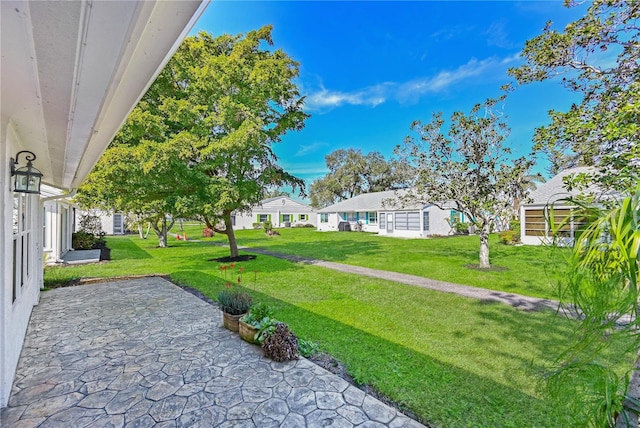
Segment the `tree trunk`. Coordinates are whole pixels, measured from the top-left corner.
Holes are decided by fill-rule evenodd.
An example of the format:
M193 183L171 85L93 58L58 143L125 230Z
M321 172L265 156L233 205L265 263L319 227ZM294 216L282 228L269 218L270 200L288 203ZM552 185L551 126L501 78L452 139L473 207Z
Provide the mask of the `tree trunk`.
M487 269L491 267L489 259L489 243L490 223L483 223L480 232L480 240L479 263L479 268L483 269Z
M238 251L237 243L231 219L231 211L223 211L223 218L225 225L225 232L228 238L229 245L230 249L230 257L238 257L239 254Z
M167 227L166 216L163 215L162 219L159 226L157 221L153 223L153 228L158 238L159 242L158 246L161 248L167 248L167 234L168 230Z
M138 222L137 225L139 236L140 239L145 239L144 233L144 229L142 223L140 222Z

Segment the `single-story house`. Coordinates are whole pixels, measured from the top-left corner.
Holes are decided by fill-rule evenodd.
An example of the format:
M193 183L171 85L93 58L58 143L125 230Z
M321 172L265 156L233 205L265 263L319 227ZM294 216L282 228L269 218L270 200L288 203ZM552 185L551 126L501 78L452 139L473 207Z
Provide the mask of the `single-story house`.
M258 206L254 207L250 213L235 213L231 216L234 229L251 229L255 223L271 222L273 226L277 228L284 227L292 227L309 224L317 226L317 217L315 211L310 206L286 196L280 196L262 200Z
M453 224L465 221L464 213L459 212L452 208L448 209L442 209L430 203L414 203L402 205L395 202L397 197L402 195L406 191L382 191L362 194L321 209L317 212L318 230L327 231L358 230L392 236L416 238L437 235L450 235L454 233Z
M43 189L29 193L15 186L14 166L19 170L29 168L29 162L42 173L41 182L69 194L80 186L131 111L189 32L207 4L201 0L167 1L150 0L142 2L75 1L71 2L14 0L0 1L0 34L2 57L0 64L0 315L0 407L6 407L33 306L38 304L43 281L43 248L51 248L54 242L61 242L60 248L52 251L57 254L65 251L73 217L66 202L53 203L62 194L49 194ZM58 236L53 236L54 223L67 228ZM48 215L58 209L59 218L55 219ZM23 180L21 185L38 181Z
M561 235L558 243L566 245L572 245L577 231L585 227L585 221L574 214L577 205L570 203L567 199L579 195L577 190L568 191L563 181L565 177L582 173L588 173L594 170L589 167L577 167L564 170L540 186L530 194L530 202L522 204L520 210L521 234L521 243L529 245L549 244L553 241L551 220L553 217L553 224L558 228L562 223ZM602 194L597 189L591 188L586 191L595 194Z

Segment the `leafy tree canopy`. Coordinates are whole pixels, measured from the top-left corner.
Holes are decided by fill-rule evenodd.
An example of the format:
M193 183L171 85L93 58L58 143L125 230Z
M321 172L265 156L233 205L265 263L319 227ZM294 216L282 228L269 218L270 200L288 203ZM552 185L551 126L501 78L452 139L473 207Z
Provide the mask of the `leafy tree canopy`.
M444 209L453 208L464 213L471 223L477 227L480 235L480 268L490 268L488 238L492 226L500 216L511 217L515 199L521 200L524 196L532 161L524 157L512 160L510 149L504 144L509 132L505 119L497 107L504 98L488 99L484 103L475 105L468 114L458 111L451 115L448 131L443 130L445 123L441 112L435 113L429 123L415 121L410 127L420 137L407 136L403 146L397 147L396 152L417 171L414 184L403 200L434 204Z
M303 100L294 81L298 74L299 65L281 50L272 48L271 26L267 26L243 35L224 35L216 38L204 32L186 39L145 95L105 155L109 159L100 165L96 174L108 174L111 168L125 168L127 177L140 182L136 188L129 191L108 179L99 182L99 186L108 188L128 203L118 202L120 206L135 207L143 200L168 205L171 213L202 218L208 226L228 236L232 256L238 256L238 251L231 223L231 212L251 210L272 188L287 185L302 191L304 183L278 166L271 144L279 143L285 132L301 130L308 115L302 111ZM128 161L119 166L113 166L113 156L117 153Z
M592 179L604 187L627 191L633 189L639 177L640 158L638 120L640 96L640 69L637 64L640 59L640 36L638 22L640 18L640 2L621 0L597 0L588 3L585 16L569 24L561 31L554 29L552 23L548 23L542 34L526 42L522 55L525 62L522 66L509 70L520 85L560 77L563 83L569 90L582 94L581 102L572 106L567 112L550 111L551 124L537 129L535 136L535 149L547 154L552 164L551 172L555 173L565 168L579 165L596 166L598 171ZM568 7L575 7L587 2L566 0L564 4Z
M325 177L315 180L311 185L310 193L311 205L317 208L325 207L360 194L388 190L392 190L406 187L410 174L410 169L407 164L392 160L387 161L381 153L373 151L363 156L362 151L350 148L337 150L324 157L329 171Z

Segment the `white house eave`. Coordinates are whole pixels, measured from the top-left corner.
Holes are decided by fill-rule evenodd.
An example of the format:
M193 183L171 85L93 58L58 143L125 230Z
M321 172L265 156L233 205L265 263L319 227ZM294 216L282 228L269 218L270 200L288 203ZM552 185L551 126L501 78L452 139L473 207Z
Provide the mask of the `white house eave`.
M5 0L0 3L0 40L1 46L0 117L1 135L5 135L10 125L22 150L30 150L38 156L33 165L44 173L43 182L65 190L77 187L87 175L135 105L165 65L206 7L209 2L200 0L164 1L79 1L69 2L47 1Z

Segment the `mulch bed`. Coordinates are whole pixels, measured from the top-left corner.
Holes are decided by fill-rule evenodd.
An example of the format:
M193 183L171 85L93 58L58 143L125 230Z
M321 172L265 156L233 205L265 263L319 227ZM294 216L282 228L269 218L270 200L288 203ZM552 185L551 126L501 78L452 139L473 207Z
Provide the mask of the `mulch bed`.
M235 262L240 262L252 260L256 259L256 255L238 255L240 256L232 257L228 257L230 256L219 258L211 259L208 261L224 263Z

